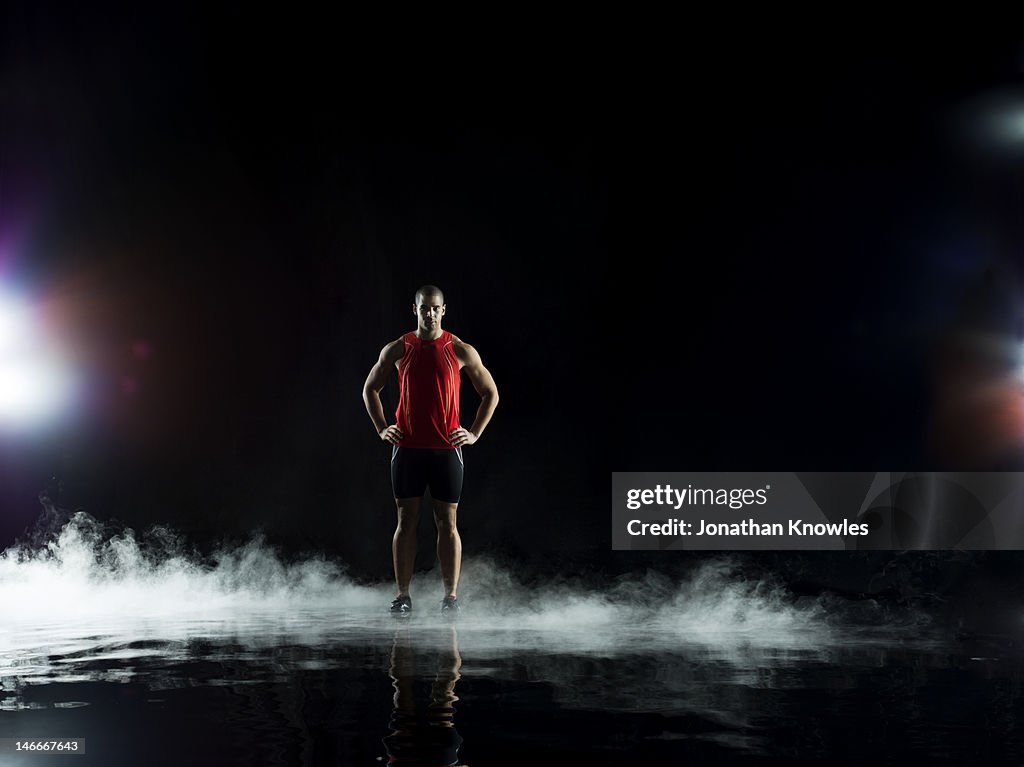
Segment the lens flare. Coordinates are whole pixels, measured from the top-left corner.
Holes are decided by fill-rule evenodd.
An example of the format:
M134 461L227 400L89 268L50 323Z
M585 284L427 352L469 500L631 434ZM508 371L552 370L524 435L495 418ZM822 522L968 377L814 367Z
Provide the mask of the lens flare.
M50 348L50 343L34 320L32 307L26 299L0 291L0 430L17 432L41 426L62 415L73 398L75 380L70 370Z

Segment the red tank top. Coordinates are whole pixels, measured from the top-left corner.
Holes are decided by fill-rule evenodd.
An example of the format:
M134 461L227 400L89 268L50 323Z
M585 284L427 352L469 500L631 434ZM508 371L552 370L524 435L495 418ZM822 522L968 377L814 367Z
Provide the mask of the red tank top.
M402 335L405 346L403 357L398 363L399 403L396 412L396 424L405 436L398 444L402 447L419 448L454 448L447 435L459 425L460 369L450 332L443 330L441 335L433 341L423 341L413 331Z

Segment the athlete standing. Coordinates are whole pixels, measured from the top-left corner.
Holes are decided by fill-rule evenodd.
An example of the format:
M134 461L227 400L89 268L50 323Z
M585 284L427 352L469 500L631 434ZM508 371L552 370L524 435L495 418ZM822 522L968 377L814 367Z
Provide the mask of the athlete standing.
M464 473L462 446L475 444L490 420L499 400L496 384L474 348L440 326L446 310L442 291L434 285L424 285L414 295L413 311L417 319L417 329L384 346L363 387L363 401L381 440L392 444L391 475L398 520L392 544L397 594L391 606L392 613L407 613L413 608L409 592L416 552L416 533L423 493L429 486L437 532L437 549L445 592L440 609L445 613L458 612L457 589L461 566L462 546L456 523L457 507L461 496ZM459 418L460 372L464 371L481 399L471 428L462 428ZM387 382L392 366L398 371L399 401L396 411L396 424L387 425L379 394Z

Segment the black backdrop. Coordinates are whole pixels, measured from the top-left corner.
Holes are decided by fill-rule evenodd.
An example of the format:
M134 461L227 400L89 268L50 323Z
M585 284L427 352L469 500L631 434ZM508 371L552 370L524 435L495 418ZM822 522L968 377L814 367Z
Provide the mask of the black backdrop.
M1017 160L984 167L956 149L945 120L964 99L1017 80L1016 48L952 51L732 48L709 69L698 51L618 68L595 56L574 64L476 66L465 60L353 54L311 29L275 40L246 32L235 16L98 19L27 10L11 14L5 31L1 188L4 222L25 234L4 256L5 274L43 298L90 381L88 408L39 437L3 440L3 541L9 543L35 521L43 488L59 505L136 527L165 522L197 541L244 537L257 528L288 551L336 555L364 576L387 577L392 519L386 446L376 438L361 403L360 387L382 344L413 328L411 293L423 282L442 286L449 306L445 326L478 348L502 391L499 408L481 443L466 450L468 476L460 517L467 554L485 551L552 566L620 569L660 560L608 551L611 470L891 470L950 468L928 443L933 360L950 328L983 320L1012 332L1020 217L1013 205ZM1016 468L1015 453L954 468ZM468 385L462 402L469 423L476 401Z

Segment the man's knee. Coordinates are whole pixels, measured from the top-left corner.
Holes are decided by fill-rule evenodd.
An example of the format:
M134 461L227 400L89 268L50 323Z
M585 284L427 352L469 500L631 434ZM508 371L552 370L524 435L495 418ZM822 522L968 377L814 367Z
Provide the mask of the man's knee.
M434 520L439 533L450 533L457 532L457 516L456 514L457 504L449 504L435 503L434 508Z
M420 507L421 503L420 499L396 499L398 523L399 529L406 527L415 527L419 521Z

